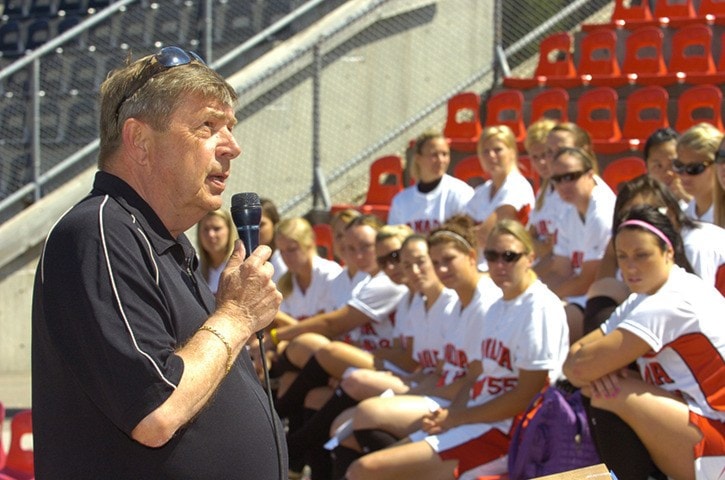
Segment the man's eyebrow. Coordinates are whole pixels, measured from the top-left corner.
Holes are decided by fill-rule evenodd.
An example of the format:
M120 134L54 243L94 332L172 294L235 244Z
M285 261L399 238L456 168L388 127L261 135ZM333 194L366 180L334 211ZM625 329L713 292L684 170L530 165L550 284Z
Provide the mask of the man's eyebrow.
M209 115L215 119L221 121L225 121L233 126L237 124L237 120L235 116L232 116L230 119L223 111L215 109L209 110Z

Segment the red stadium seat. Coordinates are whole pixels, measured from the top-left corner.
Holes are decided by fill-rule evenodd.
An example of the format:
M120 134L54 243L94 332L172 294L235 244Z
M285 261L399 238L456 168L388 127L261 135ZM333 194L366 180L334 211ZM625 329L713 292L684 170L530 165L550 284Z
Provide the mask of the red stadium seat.
M538 191L540 184L540 178L538 174L531 164L531 159L527 156L523 155L518 157L518 163L519 169L521 173L531 184L535 192Z
M639 157L630 156L614 160L607 165L602 172L602 178L613 191L617 193L620 184L637 177L647 172L646 163Z
M654 10L654 15L659 18L666 17L669 19L688 18L695 18L697 15L694 8L692 0L656 0Z
M317 249L318 255L329 260L334 260L333 235L332 227L329 224L323 223L313 225L313 229L315 236L315 242Z
M569 33L563 32L554 34L542 40L539 47L539 60L533 78L515 78L509 77L505 78L503 83L506 88L513 88L526 89L544 85L555 86L572 87L581 84L581 80L576 72L572 57L572 41Z
M472 92L463 92L450 97L447 104L447 118L443 133L447 139L449 139L450 148L455 151L470 152L475 152L478 139L482 129L479 118L480 100L479 95Z
M619 21L628 22L626 23L633 22L650 21L654 19L648 1L642 1L638 6L627 0L616 0L613 12L611 18L613 22Z
M711 52L712 34L710 29L707 25L699 24L690 24L682 27L675 31L672 38L672 47L668 70L671 72L698 73L713 73L716 71Z
M551 88L538 93L532 98L530 106L531 110L531 123L543 118L549 118L563 122L567 122L569 119L568 110L570 102L568 92L562 88Z
M11 422L11 441L7 455L5 467L0 472L17 480L26 480L34 478L34 454L33 450L27 448L27 442L22 438L32 435L33 430L32 423L32 415L31 410L24 410L14 415Z
M669 96L666 90L659 86L645 86L634 91L626 98L626 113L621 136L631 141L636 140L637 144L642 143L657 129L669 126L668 115L668 108Z
M582 39L580 45L580 56L578 72L584 83L596 86L618 86L626 84L627 79L621 75L620 67L617 58L617 36L613 29L598 29L586 34Z
M618 97L616 91L608 87L597 87L586 91L580 96L577 102L577 116L576 123L591 135L595 151L603 153L617 153L628 149L628 142L622 142L622 137L617 115L617 109Z
M526 128L523 117L524 96L519 90L500 90L492 95L486 103L486 115L485 126L505 125L511 128L516 138L517 142L522 142L525 137L526 132Z
M722 93L720 89L713 85L705 84L707 85L697 85L689 88L682 93L678 99L677 104L677 120L674 128L679 132L683 132L694 125L701 122L706 122L710 123L722 131L723 129L721 110L722 100Z
M455 165L453 171L453 176L475 187L483 183L490 178L489 174L482 169L478 155L472 155L459 160Z
M633 83L666 85L676 82L674 78L668 75L663 52L664 35L661 28L650 26L644 26L631 32L625 41L625 55L622 65L622 73L634 77Z
M725 17L725 1L721 0L700 0L699 8L698 13L700 17L705 17L709 15L716 17Z

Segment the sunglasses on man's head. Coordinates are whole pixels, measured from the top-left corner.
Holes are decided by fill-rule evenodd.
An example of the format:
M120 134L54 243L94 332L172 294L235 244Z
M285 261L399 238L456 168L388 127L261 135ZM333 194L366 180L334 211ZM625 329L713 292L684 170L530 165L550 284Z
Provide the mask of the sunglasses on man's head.
M490 250L486 249L488 250L484 250L483 255L487 262L492 263L499 262L497 261L501 260L506 263L514 263L518 261L524 254L523 252L515 252L508 250L501 252L494 250Z
M578 180L590 170L583 170L581 171L570 172L566 173L557 175L551 175L550 180L553 184L566 183L573 182Z
M679 160L674 160L672 163L672 168L675 173L680 174L686 174L692 176L701 175L708 167L715 162L712 160L708 160L704 162L694 163L685 164Z
M148 59L135 78L130 89L123 97L115 110L116 118L119 118L120 109L124 103L139 91L147 82L160 73L168 69L189 64L195 60L205 65L205 63L199 55L192 51L186 50L179 47L170 46L163 48Z
M385 268L389 265L394 265L400 263L400 250L395 250L385 255L377 257L377 263L381 268Z

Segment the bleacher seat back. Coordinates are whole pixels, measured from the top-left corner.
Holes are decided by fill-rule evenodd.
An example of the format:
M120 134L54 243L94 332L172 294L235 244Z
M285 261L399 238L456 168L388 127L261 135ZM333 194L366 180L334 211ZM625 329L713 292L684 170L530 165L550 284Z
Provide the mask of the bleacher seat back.
M592 140L599 141L615 141L621 139L621 132L617 116L617 111L618 95L614 89L607 87L598 87L586 91L581 95L577 101L577 113L576 123L591 134Z
M629 94L626 100L626 112L622 132L623 137L630 139L639 139L643 141L651 135L655 130L669 126L668 113L669 94L665 89L659 86L646 86L636 90Z
M669 72L702 73L715 73L715 67L711 51L712 33L709 27L703 24L691 24L682 27L675 31L672 37L672 46L669 67Z
M488 100L486 104L486 115L485 126L504 125L508 126L513 132L518 142L522 141L525 136L526 129L523 117L524 97L520 91L516 90L500 90L492 95Z
M617 56L617 35L613 30L607 29L599 29L586 34L582 39L580 45L580 56L578 72L579 75L587 74L594 75L620 75L620 68Z
M677 101L677 118L675 129L680 132L683 132L697 123L706 122L710 123L722 131L723 129L721 109L722 107L722 92L718 87L708 84L690 87L681 94Z
M576 76L576 70L573 61L571 49L572 49L572 41L570 35L565 32L560 32L552 35L542 40L539 49L539 60L535 72L535 76L572 77Z
M568 112L570 100L567 90L560 88L551 88L538 93L532 98L530 106L531 108L531 121L532 123L542 118L550 118L562 122L566 122L570 119Z
M664 58L663 49L664 34L660 28L647 26L631 31L625 42L625 55L622 64L622 72L626 74L632 73L639 74L649 74L654 75L667 73L667 69Z

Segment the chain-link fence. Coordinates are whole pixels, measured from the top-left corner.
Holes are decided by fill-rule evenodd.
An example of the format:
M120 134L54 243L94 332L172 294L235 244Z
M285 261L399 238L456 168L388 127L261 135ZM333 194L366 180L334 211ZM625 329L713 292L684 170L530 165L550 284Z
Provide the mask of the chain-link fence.
M250 0L123 0L111 3L101 0L7 0L6 5L51 5L46 12L34 16L29 7L6 11L0 30L0 67L0 177L0 222L94 163L96 149L87 147L97 138L97 92L104 75L130 54L135 58L172 43L196 50L210 60L227 59L219 68L241 92L237 135L245 153L237 163L237 182L228 191L255 190L275 200L286 214L302 214L314 206L315 186L328 187L332 202L359 200L366 190L368 163L378 156L393 153L404 155L409 140L428 127L442 128L445 118L445 101L462 89L483 93L493 82L494 45L498 36L511 68L532 69L539 39L553 31L568 30L598 12L610 1L520 0L496 0L378 0L358 1ZM39 57L37 80L32 63L7 75L9 65L27 48L62 33L68 35L85 21L115 9L113 14ZM279 30L269 32L268 26L309 3L317 4ZM84 159L60 170L60 162L86 148ZM245 41L257 38L253 46L228 59ZM15 53L13 47L10 24L19 26ZM24 186L40 179L33 191ZM246 67L239 79L234 73ZM500 12L500 29L495 13Z

